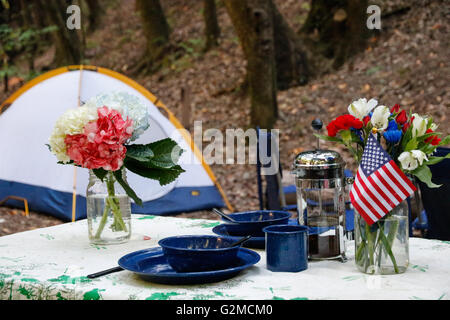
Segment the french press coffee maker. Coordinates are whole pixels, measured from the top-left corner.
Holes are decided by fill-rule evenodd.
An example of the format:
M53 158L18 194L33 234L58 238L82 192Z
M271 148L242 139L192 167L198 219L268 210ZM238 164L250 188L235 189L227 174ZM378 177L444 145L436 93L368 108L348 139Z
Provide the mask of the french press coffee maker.
M308 234L309 259L339 259L343 262L347 260L345 256L345 203L344 199L345 185L344 169L345 162L338 152L330 150L321 150L318 141L316 150L312 150L299 153L295 158L292 172L295 176L298 217L298 224L308 226L309 236ZM323 124L317 119L312 122L313 129L320 130Z

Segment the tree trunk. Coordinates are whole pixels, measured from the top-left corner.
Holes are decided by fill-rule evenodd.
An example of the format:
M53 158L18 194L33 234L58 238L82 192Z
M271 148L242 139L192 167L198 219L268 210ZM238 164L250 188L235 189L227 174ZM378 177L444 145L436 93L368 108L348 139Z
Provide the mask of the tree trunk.
M169 40L170 36L170 28L165 17L162 7L159 0L136 0L136 7L140 14L143 26L144 34L147 41L145 54L137 68L138 69L146 68L148 72L158 69L158 62L163 56L170 46Z
M277 85L278 89L283 90L293 86L302 85L307 83L309 76L307 61L302 42L300 38L289 25L277 8L273 3L274 25L275 56L277 75Z
M269 0L225 0L224 3L237 34L244 52L247 62L247 75L249 91L251 103L251 124L266 129L271 129L276 121L277 115L276 82L275 52L274 43L273 3Z
M99 0L85 0L86 3L89 9L88 19L89 25L88 32L92 32L96 30L99 24L102 13L102 8L100 4Z
M220 36L220 28L218 24L217 17L215 0L203 0L203 14L205 25L205 39L206 37L205 51L207 51L213 47L218 46L218 39Z
M19 1L21 8L21 13L23 21L23 28L26 30L33 29L37 29L34 24L32 13L32 6L24 0ZM38 47L37 43L37 39L34 41L30 41L29 45L26 49L26 57L28 61L29 72L34 71L34 61ZM36 37L35 35L32 37Z
M310 12L305 23L299 31L311 51L313 56L320 55L330 60L332 68L338 68L353 54L364 49L368 35L368 29L366 25L368 0L312 0Z
M56 25L59 29L53 33L56 48L55 57L53 63L57 66L76 64L80 64L81 62L83 47L76 29L70 30L67 28L66 23L67 18L69 17L66 12L68 6L64 1L56 0L38 0L36 3L39 9L44 11L46 15L47 25Z

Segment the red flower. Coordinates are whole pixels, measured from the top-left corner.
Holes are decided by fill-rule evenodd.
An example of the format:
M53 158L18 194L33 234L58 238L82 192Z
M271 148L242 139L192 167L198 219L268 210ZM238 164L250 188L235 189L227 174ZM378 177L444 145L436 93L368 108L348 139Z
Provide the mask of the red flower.
M363 122L351 115L343 115L338 117L334 120L330 122L330 124L326 127L328 131L328 136L332 137L336 136L337 133L342 130L348 130L352 128L357 129L361 129L363 126Z
M405 123L404 124L402 128L402 131L405 132L407 131L415 117L413 115L410 120Z
M437 135L432 135L434 136L431 136L426 139L425 138L425 143L429 143L434 146L440 145L439 144L441 140ZM433 133L434 131L430 129L427 129L426 131L426 135L428 133Z
M408 119L407 120L407 115L405 110L403 110L399 113L398 114L395 119L398 124L402 125L406 123Z
M395 104L391 109L390 112L393 113L398 113L400 109L400 105L399 104Z
M83 134L71 135L66 136L65 141L67 148L67 153L72 160L77 164L85 168L92 169L102 168L106 170L117 171L123 164L123 160L126 154L126 148L123 144L131 137L133 129L132 120L123 120L121 114L115 110L111 110L106 107L98 108L98 120L89 123L85 126Z
M371 118L368 114L367 117L366 115L363 119L364 126L368 126L367 125Z

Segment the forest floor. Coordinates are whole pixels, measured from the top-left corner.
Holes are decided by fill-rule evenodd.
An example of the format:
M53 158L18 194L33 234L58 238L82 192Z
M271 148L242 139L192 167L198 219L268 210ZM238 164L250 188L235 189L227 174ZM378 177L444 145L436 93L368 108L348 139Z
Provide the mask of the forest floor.
M380 104L391 106L397 103L407 110L411 109L415 113L431 115L444 135L450 134L450 92L448 84L450 47L449 27L450 3L446 1L389 1L391 13L382 19L382 28L378 35L370 39L368 49L356 55L337 71L311 80L307 85L278 92L279 118L274 127L280 130L280 152L284 184L293 184L293 177L289 173L293 159L298 152L314 148L316 140L312 135L310 124L313 119L319 117L326 124L334 118L347 112L348 105L353 101L363 97L377 99ZM134 1L117 1L108 2L99 29L87 37L86 59L88 64L109 68L127 75L148 89L176 114L180 117L182 103L181 90L187 88L191 90L192 121L201 120L203 129L216 128L225 134L226 129L249 128L250 101L239 90L245 74L245 60L236 35L224 7L218 6L218 16L221 29L220 46L205 53L203 51L203 23L201 11L201 1L195 1L167 0L162 2L172 29L171 42L185 49L185 54L180 58L168 56L164 68L152 75L133 75L128 72L139 60L143 52L145 43L139 18L134 9ZM211 167L235 211L258 209L257 181L255 165L215 164ZM0 211L0 236L29 229L62 223L56 219L32 212L28 219L20 214L12 215L10 209L3 207ZM290 0L276 0L278 7L292 27L297 31L305 19L309 8L308 1ZM337 150L344 156L350 169L355 169L354 162L349 153L336 145L322 142L322 147ZM218 219L206 211L179 214L184 217ZM410 10L392 10L405 3L410 3ZM41 58L43 64L50 59ZM8 96L3 93L0 100Z

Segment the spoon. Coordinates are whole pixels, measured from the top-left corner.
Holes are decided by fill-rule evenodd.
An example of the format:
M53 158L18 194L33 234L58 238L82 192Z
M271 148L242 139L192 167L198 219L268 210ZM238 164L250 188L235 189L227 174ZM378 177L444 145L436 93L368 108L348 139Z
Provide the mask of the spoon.
M219 215L229 221L236 223L237 223L239 222L230 217L226 215L226 214L219 210L215 208L212 208L213 212Z
M250 235L248 235L235 242L230 245L230 247L240 246L240 245L248 240L253 236Z

